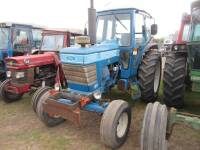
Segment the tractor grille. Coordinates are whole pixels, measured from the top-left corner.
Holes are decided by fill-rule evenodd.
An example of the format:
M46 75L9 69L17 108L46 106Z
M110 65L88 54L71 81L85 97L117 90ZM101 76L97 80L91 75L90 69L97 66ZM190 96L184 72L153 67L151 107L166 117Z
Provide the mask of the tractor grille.
M85 85L89 85L96 82L97 81L96 72L96 65L81 66L79 65L63 64L63 67L62 65L64 72L65 76L67 80L67 82L79 84Z
M11 84L15 85L16 86L22 86L27 83L30 83L30 85L33 79L34 74L33 69L27 69L29 70L25 70L21 71L23 70L19 71L19 70L16 71L12 70L11 77ZM16 78L16 76L17 72L24 72L24 77L20 78Z

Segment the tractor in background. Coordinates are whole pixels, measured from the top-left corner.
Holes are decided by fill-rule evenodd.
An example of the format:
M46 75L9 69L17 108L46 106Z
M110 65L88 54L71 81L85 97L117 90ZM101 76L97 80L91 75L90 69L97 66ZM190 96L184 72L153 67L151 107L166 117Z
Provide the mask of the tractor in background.
M180 108L184 106L184 95L186 87L186 86L190 88L191 86L192 91L199 92L200 92L200 55L199 51L200 47L200 38L199 40L200 34L200 30L199 28L200 20L198 15L200 15L198 5L198 0L197 2L195 1L192 5L192 9L191 15L184 15L182 21L181 27L180 29L178 38L177 43L172 46L172 49L170 54L166 57L166 61L164 71L164 76L163 81L164 79L163 99L166 105L170 107Z
M155 104L150 103L147 105L143 121L141 136L141 150L167 150L167 144L173 131L173 127L179 124L183 124L195 130L200 131L200 116L198 115L183 112L179 112L173 107L168 110L166 106L173 106L178 108L183 105L184 86L185 82L186 76L188 72L192 83L192 91L200 92L199 83L200 85L200 71L199 73L200 65L200 5L200 0L194 1L191 5L191 16L189 16L189 23L190 27L184 26L185 36L187 38L187 42L180 43L173 46L173 50L167 58L165 71L164 82L165 83L164 88L164 101L167 105L162 105L158 102L154 103ZM189 65L189 69L187 73L187 62ZM170 76L171 81L165 79ZM167 88L166 86L171 86Z
M102 115L100 127L100 133L101 141L107 146L113 148L118 148L125 142L129 129L131 121L131 108L127 102L123 100L116 100L110 101L110 99L103 98L103 94L109 91L112 87L117 86L120 91L131 91L136 89L135 95L136 95L146 102L152 102L156 100L160 83L161 71L161 56L158 50L158 45L153 42L153 37L157 32L157 27L152 16L145 11L134 8L115 9L98 12L96 18L96 11L92 5L89 9L89 39L87 36L77 37L76 42L81 46L61 49L60 56L62 67L66 80L67 88L62 85L62 80L57 80L54 88L42 87L36 91L35 96L32 100L33 105L33 109L42 122L48 126L52 127L61 123L66 119L71 121L77 125L80 125L81 110L92 112Z
M21 56L28 53L32 53L33 49L35 51L37 51L39 47L38 46L40 43L41 39L41 35L42 29L41 27L23 24L9 23L0 23L0 81L2 81L6 79L6 71L5 58L15 56Z
M39 50L37 55L28 55L22 56L10 57L5 60L7 68L7 79L1 83L0 88L0 95L5 102L7 103L19 100L24 94L29 92L31 93L35 91L38 87L43 86L54 87L55 82L57 79L57 75L59 72L60 78L65 85L65 79L63 75L62 76L62 71L58 54L60 49L71 46L75 44L74 42L75 36L82 35L82 32L78 30L55 30L45 29L42 34L42 39L41 46Z

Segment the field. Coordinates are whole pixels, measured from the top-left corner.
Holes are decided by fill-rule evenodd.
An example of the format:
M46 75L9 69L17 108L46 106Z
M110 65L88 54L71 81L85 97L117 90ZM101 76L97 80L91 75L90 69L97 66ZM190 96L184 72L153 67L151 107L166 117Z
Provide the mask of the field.
M47 127L38 119L36 115L32 110L30 102L30 95L25 95L22 100L14 103L6 104L0 100L0 150L108 150L100 141L99 132L100 119L102 118L98 115L93 113L84 112L81 114L81 118L82 124L79 128L75 126L70 122L66 121L64 123L52 128ZM114 89L111 94L112 99L118 98L122 98L128 100L132 106L132 122L130 131L126 143L119 150L140 150L140 137L141 125L143 117L144 110L146 104L140 101L133 103L130 99L128 94L117 93ZM177 125L174 129L173 135L169 141L169 150L200 150L200 132L198 132L181 125ZM180 111L185 111L194 113L200 115L200 96L195 93L186 92L186 100L187 98L185 109Z

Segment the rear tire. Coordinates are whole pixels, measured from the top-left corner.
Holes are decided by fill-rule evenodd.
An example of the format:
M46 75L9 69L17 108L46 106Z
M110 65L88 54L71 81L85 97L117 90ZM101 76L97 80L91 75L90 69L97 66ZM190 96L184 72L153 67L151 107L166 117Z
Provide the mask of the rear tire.
M32 107L34 111L35 113L36 111L36 109L38 101L42 94L47 91L51 89L50 87L40 87L40 88L36 90L32 97L31 101Z
M139 68L139 73L138 77L140 85L141 91L141 99L146 102L153 102L157 99L160 85L162 64L161 61L161 54L156 50L152 50L148 52L147 52L143 59Z
M107 146L114 149L119 147L124 144L125 140L126 140L130 125L131 121L131 108L130 108L128 103L122 100L115 100L111 102L103 114L100 127L100 135L102 143L103 143Z
M184 103L185 82L186 72L187 68L186 67L187 60L186 56L180 55L179 54L171 53L166 57L166 61L164 70L163 85L163 100L168 107L172 107L179 108L183 107Z
M10 80L11 79L8 79L4 81L0 84L0 95L2 98L4 102L9 103L20 100L23 95L24 94L17 94L5 91L5 87L9 84Z
M53 127L65 121L64 119L59 117L59 118L52 117L47 114L49 113L44 112L43 109L43 103L46 101L50 94L49 91L45 91L47 92L43 92L38 100L38 102L36 108L36 112L38 116L43 123L49 127Z

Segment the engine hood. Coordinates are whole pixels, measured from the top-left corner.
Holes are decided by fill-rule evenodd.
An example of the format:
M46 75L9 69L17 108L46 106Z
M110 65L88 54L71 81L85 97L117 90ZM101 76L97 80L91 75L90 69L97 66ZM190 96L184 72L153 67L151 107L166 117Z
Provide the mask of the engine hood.
M92 46L88 47L72 47L60 49L62 50L60 51L61 53L72 54L76 54L85 55L89 54L102 52L105 51L109 51L114 49L118 49L119 47L119 46L116 40L111 40L113 41L107 41L103 42L100 44L96 44Z
M12 57L6 58L6 64L8 69L26 69L34 67L41 66L45 65L52 64L58 65L60 62L58 57L55 53L51 52L47 52L47 53L35 55L31 55L23 56Z
M78 64L82 64L85 65L100 61L105 60L109 61L110 59L114 58L119 57L119 46L117 42L117 41L112 40L114 41L110 41L104 42L100 44L96 44L92 46L88 47L75 47L65 48L60 51L60 58L62 63Z

